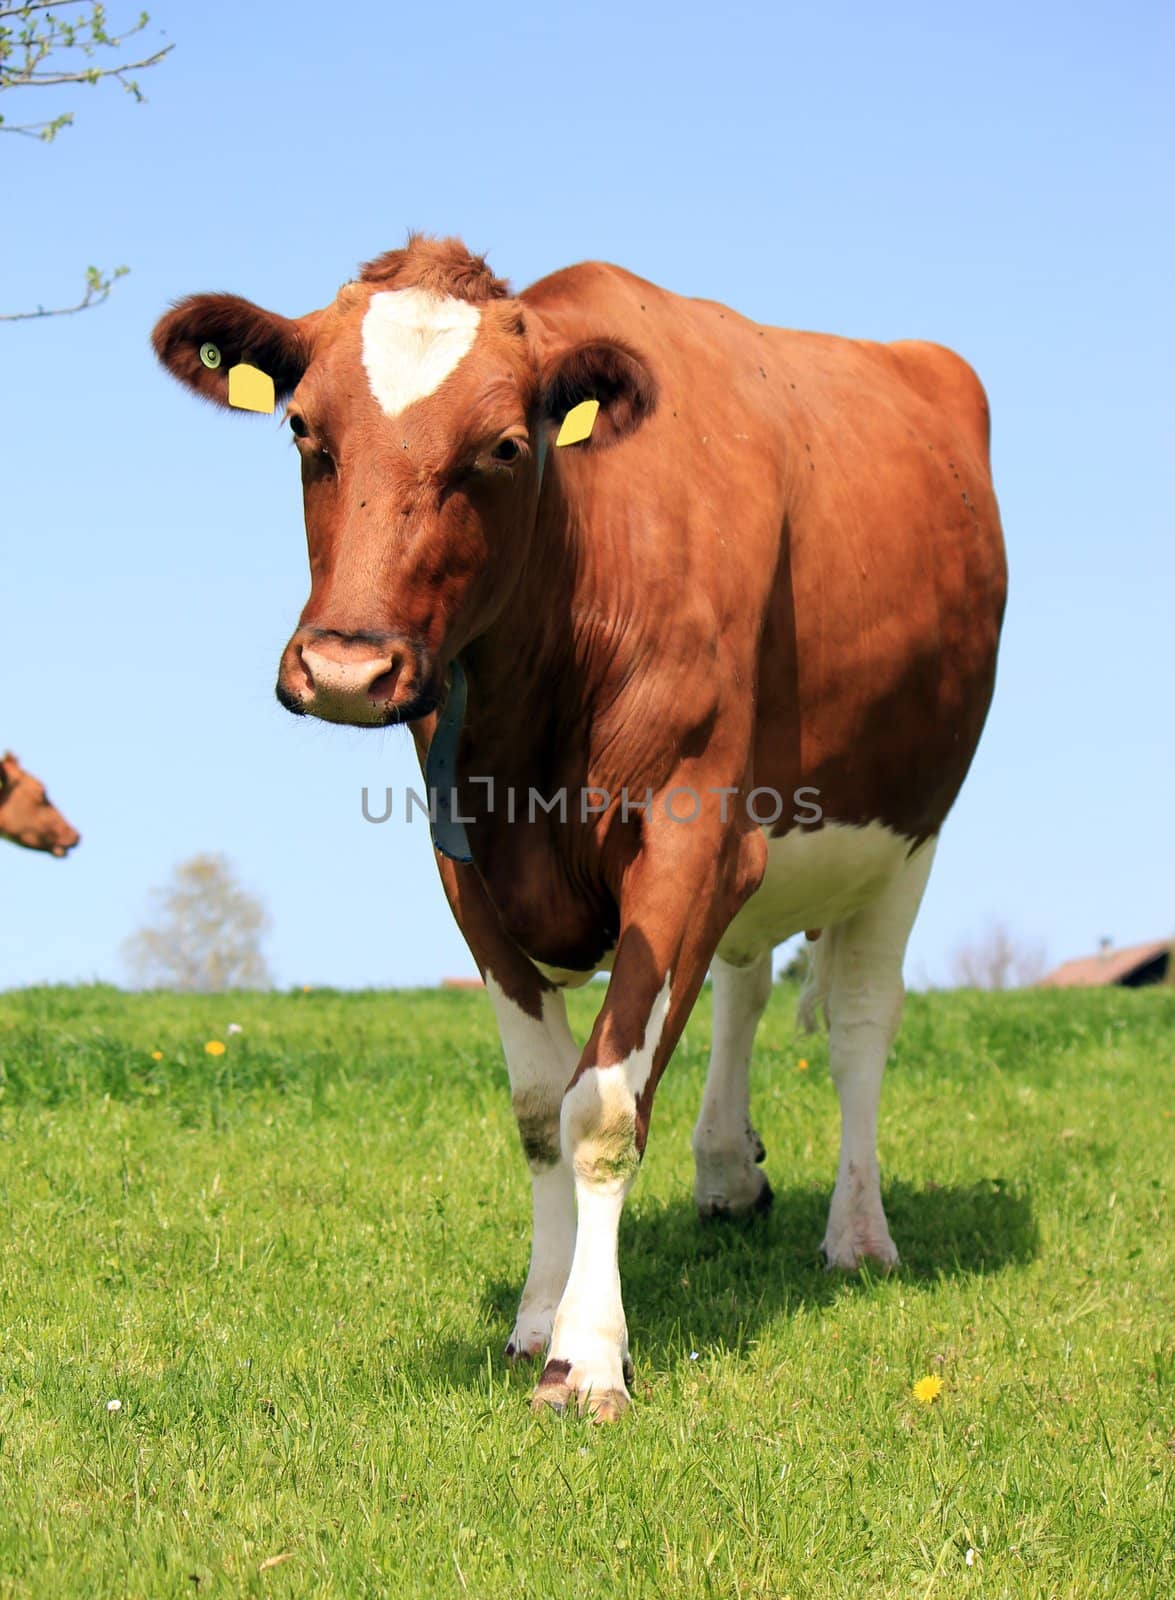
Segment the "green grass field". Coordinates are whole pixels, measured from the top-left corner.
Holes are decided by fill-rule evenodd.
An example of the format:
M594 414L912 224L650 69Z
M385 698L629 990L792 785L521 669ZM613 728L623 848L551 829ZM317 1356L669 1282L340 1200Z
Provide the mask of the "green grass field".
M760 1032L756 1114L777 1199L768 1221L700 1226L692 1210L689 1141L709 1039L705 999L659 1092L647 1159L622 1229L622 1273L637 1376L634 1411L616 1428L529 1414L530 1370L506 1371L501 1355L526 1266L530 1198L488 1005L476 994L305 994L197 999L93 989L0 994L0 1596L650 1596L1155 1597L1175 1594L1171 1180L1175 991L912 996L886 1086L881 1153L890 1223L906 1264L888 1279L829 1277L815 1260L835 1168L837 1120L824 1043L793 1036L794 993L778 990ZM931 1373L943 1380L939 1400L920 1404L911 1385ZM580 1028L595 994L573 997Z

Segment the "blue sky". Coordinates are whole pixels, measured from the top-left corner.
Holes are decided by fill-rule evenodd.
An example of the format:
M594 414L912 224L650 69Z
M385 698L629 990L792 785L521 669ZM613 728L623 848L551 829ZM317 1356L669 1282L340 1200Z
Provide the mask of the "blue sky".
M360 787L401 789L417 775L405 733L349 731L289 718L271 696L277 660L308 587L296 460L276 421L227 416L195 403L153 365L147 334L172 296L227 288L291 314L324 304L359 261L401 241L408 227L460 234L519 286L578 258L607 257L679 291L722 299L760 320L863 336L936 338L974 363L992 399L995 475L1010 553L1011 599L995 705L974 770L945 832L907 968L915 982L943 977L953 948L998 916L1057 958L1175 931L1172 423L1171 27L1156 4L672 6L604 3L523 8L281 5L156 2L151 27L177 44L137 107L109 86L30 104L77 110L77 124L49 148L17 137L0 142L4 224L0 311L69 301L87 262L133 267L106 307L77 318L1 327L0 738L42 776L85 840L66 864L7 848L0 863L0 983L123 977L118 949L175 861L200 849L225 850L272 911L269 957L279 983L411 984L473 969L440 894L426 832L361 820Z

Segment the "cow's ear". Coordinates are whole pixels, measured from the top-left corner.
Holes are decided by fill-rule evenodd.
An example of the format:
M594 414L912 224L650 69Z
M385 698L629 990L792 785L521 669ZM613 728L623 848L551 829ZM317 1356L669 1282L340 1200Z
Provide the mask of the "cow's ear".
M277 401L287 398L300 380L311 359L314 329L319 313L293 320L268 311L246 300L226 294L201 294L179 301L155 326L151 340L160 362L187 387L221 405L228 407L228 373L241 362L258 368L273 380Z
M559 425L570 410L585 400L597 400L600 408L589 440L583 442L590 447L606 447L633 432L656 409L657 385L645 362L631 348L612 340L592 340L562 352L548 361L543 371L541 403L544 415Z

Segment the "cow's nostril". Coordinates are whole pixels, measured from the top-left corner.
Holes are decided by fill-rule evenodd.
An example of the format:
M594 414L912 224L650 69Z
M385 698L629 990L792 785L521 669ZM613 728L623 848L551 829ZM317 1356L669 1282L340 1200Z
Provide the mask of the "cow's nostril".
M373 699L390 699L395 691L402 671L403 657L398 652L393 657L388 669L379 674L368 686L367 692Z
M289 675L294 681L289 686L298 695L305 696L313 692L314 682L312 673L304 658L302 645L298 645L294 652L294 661Z

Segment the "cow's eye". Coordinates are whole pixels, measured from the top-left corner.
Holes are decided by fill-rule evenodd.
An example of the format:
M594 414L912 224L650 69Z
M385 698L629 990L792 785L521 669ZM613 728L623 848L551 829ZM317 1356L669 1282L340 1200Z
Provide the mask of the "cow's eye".
M505 438L498 443L490 453L491 460L497 464L504 465L511 465L518 461L522 453L520 443L515 438Z
M291 431L295 437L300 439L307 437L309 431L304 418L300 415L296 413L291 413L288 419Z

